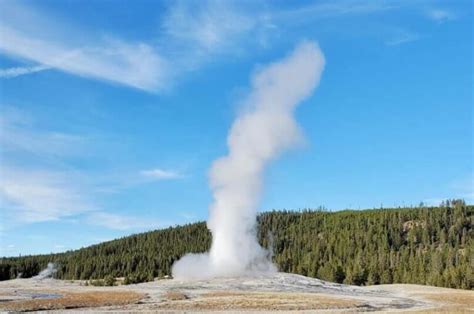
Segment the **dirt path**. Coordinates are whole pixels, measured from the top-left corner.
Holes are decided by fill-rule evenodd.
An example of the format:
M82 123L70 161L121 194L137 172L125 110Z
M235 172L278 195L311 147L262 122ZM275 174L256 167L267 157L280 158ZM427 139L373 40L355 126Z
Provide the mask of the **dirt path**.
M474 291L469 291L413 285L386 285L367 287L360 287L334 284L307 277L291 274L278 273L276 274L237 278L223 278L208 280L182 281L176 280L164 280L134 285L110 287L97 287L85 286L79 281L20 279L0 282L0 310L15 311L48 310L64 311L78 309L82 311L119 312L152 311L164 312L201 311L226 311L230 310L252 312L278 311L345 312L386 312L457 312L461 313L474 311Z

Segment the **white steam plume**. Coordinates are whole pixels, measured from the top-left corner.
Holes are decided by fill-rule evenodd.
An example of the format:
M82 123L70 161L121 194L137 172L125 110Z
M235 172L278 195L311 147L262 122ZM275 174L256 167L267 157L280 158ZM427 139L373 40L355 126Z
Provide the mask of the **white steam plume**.
M37 275L32 278L36 279L40 279L41 280L47 278L52 278L57 271L56 265L53 263L50 262L46 265L48 266Z
M240 275L251 272L277 271L271 262L266 251L258 244L255 231L257 209L262 187L262 175L266 165L280 153L295 144L300 137L300 130L293 116L294 109L302 101L310 95L319 82L325 63L324 56L316 43L305 41L298 45L292 53L281 61L268 65L257 72L252 79L252 90L244 103L244 110L234 121L227 139L229 154L214 162L210 171L210 185L213 192L214 201L209 210L210 217L207 224L212 233L212 243L210 252L203 254L188 254L174 264L172 270L174 278L199 278Z

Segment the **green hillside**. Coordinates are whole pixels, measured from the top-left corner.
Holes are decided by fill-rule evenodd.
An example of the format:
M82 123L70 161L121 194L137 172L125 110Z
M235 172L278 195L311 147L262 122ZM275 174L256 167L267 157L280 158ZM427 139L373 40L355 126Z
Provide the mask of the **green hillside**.
M260 214L258 218L258 236L262 245L272 249L274 262L278 265L280 271L296 273L331 281L357 285L399 283L413 283L467 289L474 289L473 266L474 261L473 220L474 206L466 204L462 201L452 201L437 207L428 207L380 209L357 211L350 210L335 212L306 210L301 212L287 211L274 211ZM146 281L158 276L170 275L171 265L185 253L207 251L210 245L211 236L204 222L199 222L135 235L60 254L4 258L0 259L0 279L5 280L17 277L21 273L23 277L30 277L36 274L50 262L55 262L58 267L57 277L63 279L95 279L107 276L126 277L129 282Z

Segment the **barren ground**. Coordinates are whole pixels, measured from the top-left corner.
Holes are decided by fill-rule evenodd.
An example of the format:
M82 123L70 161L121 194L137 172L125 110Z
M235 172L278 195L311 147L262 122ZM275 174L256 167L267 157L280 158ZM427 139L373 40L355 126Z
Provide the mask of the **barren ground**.
M474 312L474 291L470 291L415 285L386 285L363 287L340 285L292 274L279 273L268 275L260 275L237 278L223 278L208 280L160 280L152 282L126 286L104 287L85 286L79 281L65 281L49 279L40 280L34 279L19 279L0 282L0 311L33 311L37 310L115 312L154 311L152 312L227 311L263 312L267 311L356 312L377 311L388 312L429 313L433 312L448 313L461 313Z

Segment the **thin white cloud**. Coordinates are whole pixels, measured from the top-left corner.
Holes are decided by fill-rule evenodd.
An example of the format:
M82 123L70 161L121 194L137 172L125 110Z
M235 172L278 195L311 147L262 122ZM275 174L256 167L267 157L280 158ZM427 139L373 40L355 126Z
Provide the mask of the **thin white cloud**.
M463 179L459 179L452 182L447 186L447 190L451 190L450 194L443 197L435 197L424 200L424 202L430 205L439 205L440 203L449 199L461 199L465 200L469 204L474 204L474 175L470 175Z
M192 221L197 219L197 215L195 213L191 212L180 212L179 215L184 219L187 221Z
M436 197L438 198L428 198L424 200L423 199L423 204L430 206L439 206L440 204L450 198L449 197L445 198Z
M2 211L15 221L29 223L58 220L65 217L76 215L96 209L95 205L85 197L79 186L74 183L69 174L60 172L31 170L27 171L14 168L8 168L2 164L1 173L0 193L1 207Z
M276 11L274 15L275 19L279 19L295 21L298 23L311 21L317 19L339 17L351 15L363 15L377 13L395 9L399 7L387 2L381 1L353 0L349 0L345 1L334 1L320 2L299 7L295 9Z
M419 39L420 39L420 35L417 34L412 32L404 31L398 34L393 38L385 42L385 44L391 46L395 46L415 41Z
M105 212L98 206L96 201L90 198L93 187L83 182L77 182L80 178L76 173L72 173L47 170L22 170L1 165L0 172L2 179L0 183L0 211L12 221L19 224L52 221L66 221L71 218L78 217L84 222L90 225L96 225L116 230L143 229L157 228L163 225L159 222L138 216L122 215ZM165 172L158 178L156 172L153 179L166 179L177 178L178 174L170 172Z
M0 78L12 78L28 74L39 72L46 70L51 69L51 67L42 65L37 65L39 66L25 67L14 67L10 68L0 69Z
M0 173L1 177L0 186L0 208L3 215L7 215L12 221L29 223L55 220L89 211L95 209L95 205L84 196L78 175L73 171L60 171L55 169L36 166L28 160L34 160L36 164L40 164L46 160L53 159L56 166L64 157L75 153L83 147L84 142L81 136L52 131L47 131L35 128L35 120L28 114L13 107L3 106L0 121L0 140L1 154ZM19 162L27 160L28 167L18 166Z
M140 173L142 176L156 180L177 179L181 178L184 176L182 174L176 171L170 170L166 170L158 168L153 168L155 169L143 170Z
M351 0L334 2L326 1L304 5L292 9L272 7L271 3L264 4L256 2L243 4L238 2L209 0L199 2L179 1L171 6L164 18L163 29L167 38L177 47L177 51L185 51L182 62L177 64L193 67L198 66L220 53L231 54L237 54L246 50L248 45L268 47L270 42L281 35L281 30L287 30L321 20L352 16L364 16L392 11L403 7L401 3L363 0ZM406 31L390 40L386 41L386 45L398 45L419 39L419 35Z
M467 202L472 204L473 202L474 204L474 174L471 175L461 180L454 181L451 185L450 187L457 192L455 196L463 199Z
M57 16L53 16L38 9L33 5L25 5L18 2L0 2L0 52L20 60L26 60L39 64L34 67L20 67L2 70L3 78L12 77L36 72L49 68L88 78L103 80L136 88L152 92L156 92L164 88L169 77L167 73L167 63L153 46L139 41L125 41L113 36L99 35L95 32L84 27L74 25L68 21L62 21Z
M14 254L17 249L16 245L12 244L11 244L4 246L5 245L0 245L0 256L12 256L17 254Z
M99 37L91 30L58 19L30 6L9 2L0 6L0 18L0 52L21 60L25 59L37 63L37 67L20 67L0 70L0 77L6 78L38 72L44 68L51 68L84 77L107 81L153 92L160 92L175 84L175 80L187 73L216 60L216 56L245 54L256 47L269 47L281 34L281 30L287 30L319 20L349 16L363 16L385 12L409 6L402 2L394 2L359 0L351 0L334 2L326 1L299 6L294 9L274 7L272 3L206 0L197 2L187 1L171 2L162 17L155 37L145 41L120 40L117 36ZM433 19L443 20L453 18L452 14L445 10L431 10L430 15ZM413 35L406 35L389 40L386 44L395 45L415 40Z
M98 173L85 173L68 164L68 158L82 156L84 151L90 149L89 143L84 136L45 130L36 126L41 123L28 113L11 106L3 106L0 121L0 142L1 152L0 175L0 216L6 221L11 221L14 225L53 221L65 222L73 220L117 230L140 229L150 228L160 226L155 221L135 216L124 216L105 212L96 197L101 194L97 190L110 188L119 190L156 180L175 179L183 177L180 172L156 168L140 171L127 172L111 176ZM0 233L4 227L10 229L13 227L0 224Z
M17 3L6 5L7 13L2 13L0 21L0 52L15 58L24 59L40 64L35 67L18 67L0 70L0 77L9 78L34 73L49 68L88 78L103 80L153 92L159 92L171 86L176 78L184 72L190 71L210 60L209 57L224 51L229 52L239 47L244 34L248 34L254 26L255 20L252 16L240 11L240 6L233 6L229 3L209 1L192 5L188 2L173 3L163 18L161 31L153 41L167 43L160 48L155 44L127 41L111 37L99 38L83 29L62 23L32 8ZM88 42L84 42L83 38L91 38Z
M142 43L129 43L117 40L109 40L102 43L86 47L81 45L67 44L59 41L40 39L32 33L22 33L9 26L0 24L0 32L2 36L0 43L0 49L3 53L33 61L41 64L45 67L52 68L77 75L87 77L109 81L153 92L164 88L165 82L165 62L150 45Z
M454 13L448 10L444 9L431 9L426 11L426 16L432 20L439 23L442 23L447 21L456 19L457 17Z
M279 9L256 2L243 4L238 2L208 0L199 2L177 1L169 9L163 20L162 27L166 36L172 44L179 48L188 47L194 56L188 59L203 58L224 52L233 53L242 49L243 42L257 44L265 46L268 38L280 27L292 27L298 24L309 23L322 18L332 18L349 15L363 15L390 10L397 7L386 3L362 0L358 1L324 2L300 6L295 9Z
M242 8L234 5L230 2L214 1L205 1L197 3L193 3L188 1L180 1L170 8L163 22L163 28L166 35L172 39L172 41L180 45L191 46L200 53L215 53L236 44L235 39L253 28L257 22L254 16L242 11Z
M267 13L265 8L259 7L257 3L207 0L195 2L189 1L176 1L168 8L162 19L160 39L168 43L166 54L170 63L173 67L176 76L182 76L207 64L216 62L220 57L241 56L256 48L267 46L273 25L270 17L271 13Z
M152 219L140 218L135 216L123 215L114 214L101 211L97 211L92 213L88 215L86 219L89 224L108 228L109 229L119 230L142 229L151 229L158 228L164 225L159 222Z
M78 135L55 131L40 130L35 127L35 120L26 113L12 107L3 106L2 111L2 115L0 118L0 139L1 149L3 153L11 151L27 153L38 156L43 158L65 156L77 153L82 150L86 141L85 137Z

